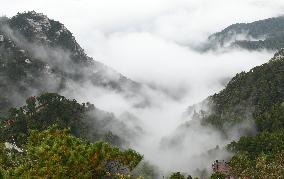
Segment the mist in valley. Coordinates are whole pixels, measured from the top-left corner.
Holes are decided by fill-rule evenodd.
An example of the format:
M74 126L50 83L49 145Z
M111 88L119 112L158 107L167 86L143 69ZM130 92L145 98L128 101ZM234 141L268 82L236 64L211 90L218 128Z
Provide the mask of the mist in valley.
M266 62L273 56L274 51L249 51L237 48L227 49L219 48L215 50L200 51L201 47L206 44L208 36L221 30L231 24L239 22L247 22L282 15L284 3L279 0L266 1L262 0L245 0L233 1L219 0L215 1L205 0L198 1L188 0L180 0L132 1L128 0L116 1L109 0L105 1L71 0L41 2L37 0L27 4L19 0L12 0L4 3L4 7L14 7L1 11L2 15L12 16L18 12L33 10L43 13L65 24L69 30L73 32L76 39L86 51L87 55L112 68L108 73L109 78L115 79L119 78L117 72L142 85L138 92L130 95L109 89L102 88L95 85L88 80L89 69L73 69L69 66L60 62L69 56L66 52L55 49L34 48L32 43L30 48L40 57L44 54L53 54L52 58L60 59L55 65L71 73L78 70L85 70L86 79L79 83L72 81L67 81L67 88L60 94L77 99L80 103L88 101L100 109L111 112L134 133L128 132L129 146L143 154L146 160L157 166L163 174L172 171L178 171L190 173L197 173L197 169L206 169L210 172L211 163L217 159L225 159L231 156L224 148L228 143L239 138L245 129L254 130L254 123L247 122L227 129L230 135L225 137L218 131L209 127L202 126L199 121L193 119L193 114L187 113L188 107L202 102L209 96L222 90L234 75ZM197 105L195 109L197 113L201 108L210 112L210 106L205 105L201 107ZM109 126L109 130L119 130L115 126ZM67 7L63 9L58 7L63 4Z

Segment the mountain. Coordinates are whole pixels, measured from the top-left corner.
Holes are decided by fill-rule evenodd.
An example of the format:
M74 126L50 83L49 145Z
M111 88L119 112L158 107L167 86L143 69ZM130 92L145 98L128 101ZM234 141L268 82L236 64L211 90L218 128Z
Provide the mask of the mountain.
M226 172L219 170L213 174L219 177L220 171L222 175L221 179L229 176L233 176L237 178L246 178L249 176L252 178L272 178L283 177L284 142L283 144L284 129L284 49L280 49L270 61L260 66L255 67L247 72L242 72L233 77L224 89L218 93L209 97L200 104L190 107L188 113L193 116L193 120L188 122L181 126L189 130L191 126L199 120L202 126L207 127L212 127L221 132L223 137L229 139L231 133L236 127L239 134L243 135L239 140L233 141L225 148L234 155L226 164L228 169Z
M56 92L60 93L73 88L77 88L86 84L117 92L121 93L125 96L138 96L141 85L129 79L110 68L86 55L84 51L76 41L73 35L64 25L57 21L53 20L42 14L31 11L32 12L19 13L10 19L5 17L0 19L0 103L0 114L5 112L11 107L15 105L22 105L25 99L30 96L39 94L43 92Z
M246 49L251 50L259 50L263 49L274 50L279 50L284 47L284 15L279 17L271 18L250 23L239 23L231 25L220 32L218 32L208 37L208 41L209 39L208 49L212 49L220 47L224 47L229 48L237 47Z
M265 172L265 176L269 176L270 171L276 175L273 176L284 176L278 173L283 171L283 156L284 145L283 141L284 131L284 49L280 49L267 63L253 68L247 72L241 72L232 78L223 90L209 97L202 102L188 108L186 116L189 120L183 123L169 136L164 137L161 141L161 147L178 151L186 146L184 143L190 141L190 147L194 148L194 144L193 140L197 138L201 141L208 136L210 141L218 141L211 146L206 144L201 145L207 151L198 155L197 160L204 161L205 155L209 161L220 160L228 160L228 165L231 167L229 175L244 178L251 175L255 178L262 178L258 173ZM196 162L195 167L199 167ZM215 177L218 178L226 178L224 177ZM270 166L278 166L275 168Z
M211 109L210 113L205 119L206 122L211 124L222 128L226 123L237 123L242 120L251 119L255 119L271 109L273 106L281 104L284 100L284 49L282 49L276 53L272 59L267 63L256 67L252 69L248 72L242 72L236 75L227 85L225 89L218 93L213 95L208 98L208 103ZM284 127L284 125L277 127Z

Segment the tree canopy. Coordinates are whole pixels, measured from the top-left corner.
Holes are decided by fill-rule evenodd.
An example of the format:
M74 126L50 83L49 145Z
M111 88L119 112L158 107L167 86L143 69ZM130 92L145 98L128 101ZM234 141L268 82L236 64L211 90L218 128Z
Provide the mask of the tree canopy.
M132 149L121 151L119 148L113 147L106 143L102 142L90 143L82 139L75 137L70 134L70 130L66 129L60 129L56 126L53 126L43 131L39 131L35 130L30 132L27 145L23 148L25 152L21 153L14 151L16 158L9 156L6 149L1 148L2 154L6 151L6 157L3 158L1 162L2 168L6 169L5 175L8 177L23 178L32 178L36 177L49 178L101 178L125 176L130 175L130 171L134 169L143 157ZM115 162L117 166L106 167L111 162Z

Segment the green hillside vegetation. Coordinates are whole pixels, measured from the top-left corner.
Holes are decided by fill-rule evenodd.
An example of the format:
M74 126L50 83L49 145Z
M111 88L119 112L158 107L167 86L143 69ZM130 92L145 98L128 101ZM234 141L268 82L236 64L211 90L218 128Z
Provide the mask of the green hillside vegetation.
M284 55L284 50L279 52L267 63L252 69L248 72L242 72L238 74L227 84L226 88L219 93L208 98L213 109L212 113L204 116L204 123L212 125L219 129L223 129L224 125L233 125L244 120L253 119L255 120L259 131L275 127L281 127L277 124L282 124L282 118L278 116L278 119L271 120L267 120L268 115L280 115L278 110L284 100L284 59L282 55ZM274 111L277 109L278 112Z
M261 117L256 119L257 124L261 124L260 132L254 136L241 137L239 141L235 143L235 141L228 145L229 150L237 154L231 159L230 164L232 167L234 175L243 178L249 176L255 178L275 178L284 177L284 141L283 110L283 103L278 107L273 107L271 111L265 113Z
M0 149L1 153L1 159L0 163L2 171L2 177L7 178L130 178L129 173L120 171L120 168L126 167L131 171L142 160L142 156L133 150L120 151L120 149L112 147L109 144L101 142L94 143L90 143L82 139L71 136L69 130L59 130L54 126L42 131L30 131L27 144L23 148L24 152L19 152L15 150L10 151L2 145ZM117 164L116 168L108 168L108 163L115 161Z
M18 108L11 108L7 117L2 117L0 132L0 140L3 142L16 142L20 146L26 144L28 135L30 130L45 130L50 126L56 124L61 129L70 128L72 134L78 137L82 137L91 141L103 140L117 146L122 146L127 143L124 139L109 131L104 130L105 126L112 123L117 124L117 127L126 128L123 123L119 123L113 114L102 111L96 108L92 104L88 103L79 104L76 100L70 100L55 93L45 93L38 97L31 97L26 100L26 105Z
M139 164L143 157L135 151L130 149L126 150L111 146L110 144L120 146L123 144L123 140L111 132L100 129L99 123L93 114L96 112L96 114L104 117L103 121L114 120L112 115L99 110L89 103L79 104L74 100L70 100L55 93L45 93L38 97L32 97L28 98L24 106L17 108L10 108L8 117L2 117L0 132L0 165L3 178L79 178L130 178L131 171ZM139 174L145 167L150 169L151 165L146 164L137 171ZM90 122L95 122L98 126L90 125ZM149 175L147 171L143 175ZM136 178L141 177L136 174Z
M257 135L242 136L239 141L234 141L227 146L228 150L235 153L230 162L232 175L241 178L255 178L260 179L284 177L284 126L284 50L280 50L269 62L260 66L254 68L247 72L243 72L235 76L221 92L208 98L209 103L213 109L209 114L202 110L199 116L203 125L209 125L221 131L225 134L228 132L229 126L233 126L238 125L244 121L252 120L256 123Z
M251 161L245 154L238 154L234 156L230 162L230 164L232 167L232 173L236 176L240 178L256 178L260 179L275 178L283 178L284 168L284 157L283 152L281 152L276 154L272 159L271 156L266 154L262 154L257 157L256 160Z

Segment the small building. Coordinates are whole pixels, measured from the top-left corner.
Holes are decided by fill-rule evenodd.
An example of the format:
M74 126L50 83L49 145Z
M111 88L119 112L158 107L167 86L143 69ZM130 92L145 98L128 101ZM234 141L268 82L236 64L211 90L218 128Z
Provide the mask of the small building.
M4 40L4 36L2 35L0 35L0 42L3 42Z
M223 160L217 160L212 164L212 168L213 172L218 172L223 174L226 175L226 178L231 179L235 178L232 176L231 175L231 168L228 163Z

